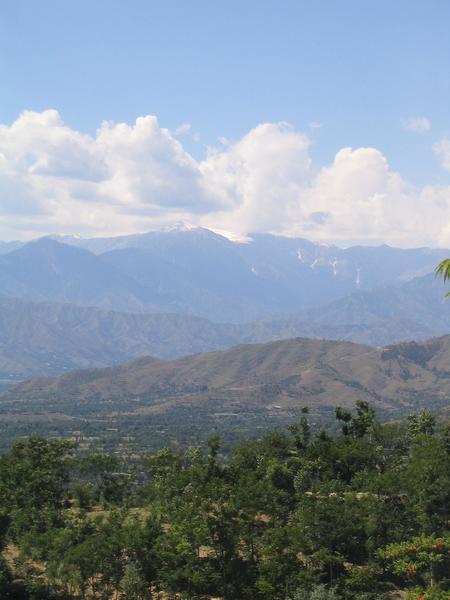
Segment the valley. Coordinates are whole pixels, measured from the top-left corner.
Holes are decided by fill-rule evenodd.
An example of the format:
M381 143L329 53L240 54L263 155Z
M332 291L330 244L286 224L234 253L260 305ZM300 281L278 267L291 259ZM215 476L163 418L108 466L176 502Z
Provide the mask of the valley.
M10 435L40 430L53 435L93 435L109 446L127 441L129 450L160 446L168 443L193 444L216 431L222 433L228 442L260 435L262 431L285 426L297 418L303 407L308 406L315 427L328 426L333 422L335 406L351 407L358 400L369 402L383 419L394 419L425 409L448 416L450 405L450 335L425 342L404 343L378 348L347 342L313 340L301 338L262 344L246 344L223 351L197 354L170 361L145 357L117 367L79 370L54 378L31 380L0 393L0 422L4 444Z

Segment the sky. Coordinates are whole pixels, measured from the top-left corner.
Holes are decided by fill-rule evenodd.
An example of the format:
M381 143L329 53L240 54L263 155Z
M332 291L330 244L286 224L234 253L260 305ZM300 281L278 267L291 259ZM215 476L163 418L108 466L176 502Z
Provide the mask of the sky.
M28 239L49 233L95 236L147 231L183 221L239 236L261 231L347 245L387 243L403 247L423 245L450 247L450 2L446 0L239 0L145 0L39 0L0 0L0 239Z

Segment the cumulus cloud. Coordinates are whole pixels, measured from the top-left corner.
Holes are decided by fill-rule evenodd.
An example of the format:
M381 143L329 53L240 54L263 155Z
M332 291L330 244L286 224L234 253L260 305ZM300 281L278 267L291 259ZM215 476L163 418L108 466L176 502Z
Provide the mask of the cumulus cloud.
M381 233L386 234L386 225L391 222L394 212L392 202L399 202L404 191L405 185L398 174L391 172L385 158L378 150L371 148L344 148L338 152L332 164L321 169L310 188L306 191L301 201L304 213L303 219L294 223L294 228L304 227L313 231L320 230L344 239L350 239L358 230L358 237L371 239ZM319 221L310 218L318 212L328 217Z
M205 194L202 185L202 178L198 164L183 148L167 129L161 128L155 116L139 117L133 127L126 124L104 123L98 131L94 144L98 153L107 166L108 175L100 184L98 188L99 193L122 205L125 211L134 211L151 214L163 208L167 211L188 209L194 213L206 211L217 206L217 199L213 194Z
M311 175L311 160L308 155L309 139L303 134L296 132L286 123L259 125L237 142L219 150L211 148L206 159L200 165L208 192L219 194L226 209L213 217L219 219L226 228L231 229L238 227L241 232L256 230L260 231L277 230L284 227L293 204L297 205L300 191L306 186Z
M286 126L272 124L258 127L233 146L212 153L202 166L212 186L226 194L229 202L229 210L209 216L202 221L205 225L214 227L218 219L225 229L246 233L250 231L264 231L340 243L378 243L385 242L402 246L450 244L450 188L430 186L417 190L390 168L387 160L380 151L374 148L345 148L339 151L331 164L320 169L313 168L308 153L309 139Z
M422 244L450 245L450 187L427 186L421 189L414 188L390 167L385 156L375 148L342 148L331 163L320 168L311 164L309 136L284 123L267 123L257 126L237 141L224 140L215 148L209 148L203 160L196 160L186 150L176 136L191 131L187 126L174 133L160 126L155 116L140 117L132 124L104 122L93 136L83 134L67 126L56 111L24 112L12 125L0 125L0 238L25 238L51 232L109 235L150 230L181 220L243 235L253 231L270 232L332 241L370 243L383 241L404 246ZM444 139L434 148L443 165L450 169L450 142Z
M446 138L441 140L434 145L433 148L442 166L445 170L450 171L450 138Z
M219 196L205 192L202 175L198 164L167 129L161 128L155 116L139 117L133 125L104 122L94 136L85 135L66 126L56 110L48 110L41 113L26 111L10 126L0 125L0 205L3 227L22 229L24 215L30 215L29 230L39 229L38 213L42 215L41 226L42 232L77 227L97 233L112 231L127 231L132 222L134 228L139 228L138 216L142 224L177 218L220 208ZM6 221L5 213L11 215Z
M407 118L402 120L402 125L404 129L409 131L416 132L424 132L430 130L431 126L431 121L426 117L413 117Z
M450 238L443 227L450 222L450 188L437 188L430 186L423 189L416 189L403 180L399 174L391 170L387 161L381 152L373 148L345 148L338 152L332 164L321 169L311 185L302 196L299 203L302 209L297 220L292 214L290 234L301 233L308 237L358 242L384 242L405 246L419 244L449 244Z

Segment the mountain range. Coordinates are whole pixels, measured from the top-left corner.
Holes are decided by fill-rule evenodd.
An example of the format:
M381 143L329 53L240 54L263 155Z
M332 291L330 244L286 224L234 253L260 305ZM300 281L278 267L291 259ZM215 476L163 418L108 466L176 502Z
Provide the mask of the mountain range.
M84 239L71 237L44 238L27 243L0 243L0 385L28 378L52 375L79 368L114 365L144 355L167 359L195 353L227 348L237 344L301 337L347 340L379 346L402 340L422 339L450 332L450 306L444 300L445 286L430 273L448 251L427 249L402 250L386 247L356 247L345 249L276 236L252 235L250 241L236 243L205 229L180 227L167 231L113 238Z
M306 310L295 317L241 324L217 323L198 317L173 314L134 314L68 304L36 303L13 299L0 299L0 381L10 384L23 379L54 375L74 369L115 365L140 356L149 355L165 359L230 347L237 344L261 342L302 336L313 338L347 340L380 346L400 340L424 339L450 331L450 312L448 304L442 302L442 286L430 275L397 287L386 288L381 291L356 293L324 306Z
M181 229L108 239L44 238L27 243L0 256L0 295L34 301L64 302L128 312L158 312L194 315L218 322L238 323L290 315L308 307L326 304L358 291L370 291L391 285L398 285L431 272L439 261L448 255L448 250L426 248L407 250L391 248L387 246L341 248L277 236L253 234L248 242L234 242L207 229L196 228L187 230Z

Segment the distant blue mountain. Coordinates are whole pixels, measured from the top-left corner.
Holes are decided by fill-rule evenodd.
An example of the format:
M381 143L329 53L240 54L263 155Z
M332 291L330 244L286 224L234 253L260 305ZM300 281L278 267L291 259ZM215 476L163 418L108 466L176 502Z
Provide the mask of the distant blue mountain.
M204 228L179 229L113 238L84 239L67 236L60 238L43 238L23 245L0 256L0 295L36 301L65 302L131 312L168 312L193 315L224 322L242 322L281 317L312 307L328 304L356 292L371 291L391 285L399 285L432 271L440 260L449 254L447 250L423 248L408 250L391 248L387 246L340 248L272 235L254 234L249 242L239 244Z
M145 289L136 281L99 257L84 249L71 246L46 238L42 238L24 245L18 249L0 256L0 285L1 295L37 301L70 302L82 305L110 307L126 310L140 309L144 305L150 309L161 300Z
M23 242L17 241L12 241L8 242L0 241L0 255L9 253L10 252L19 248L23 245Z
M345 249L303 240L265 234L251 234L249 242L234 242L205 228L181 228L138 235L102 239L58 238L66 243L87 249L137 282L156 298L161 294L166 298L156 309L200 316L219 321L241 322L262 318L279 317L310 307L328 303L358 291L370 291L390 285L397 285L432 272L439 261L450 254L449 250L425 248L411 249L397 249L384 245L376 247L357 246Z

